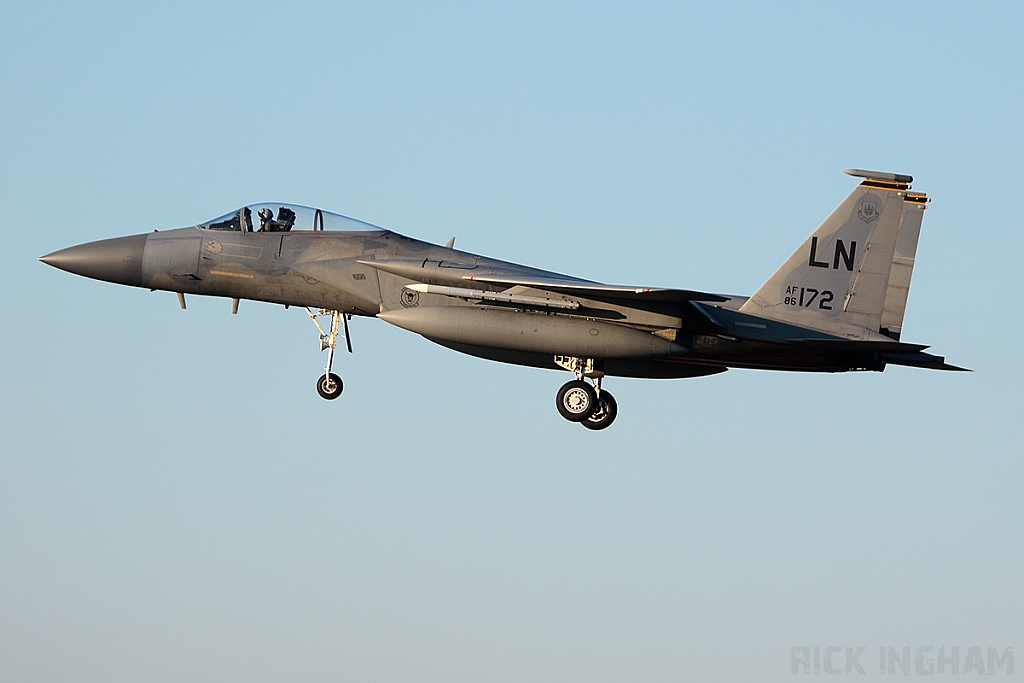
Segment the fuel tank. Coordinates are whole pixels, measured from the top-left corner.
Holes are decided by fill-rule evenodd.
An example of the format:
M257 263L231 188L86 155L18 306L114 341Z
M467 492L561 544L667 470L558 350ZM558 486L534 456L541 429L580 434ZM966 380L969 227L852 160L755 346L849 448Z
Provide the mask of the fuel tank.
M465 306L435 306L393 310L379 313L377 317L399 327L435 340L501 349L590 358L632 358L677 356L689 354L687 348L669 340L637 329L598 321L548 314Z

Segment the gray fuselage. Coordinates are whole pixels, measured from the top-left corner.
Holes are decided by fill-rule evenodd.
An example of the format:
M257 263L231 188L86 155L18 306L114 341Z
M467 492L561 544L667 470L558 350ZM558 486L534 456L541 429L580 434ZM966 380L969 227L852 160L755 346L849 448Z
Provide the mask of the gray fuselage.
M723 297L716 303L572 297L573 310L544 308L507 301L484 301L412 291L408 285L470 286L476 291L509 292L527 300L553 295L538 288L500 286L477 281L498 276L533 277L573 284L589 281L492 259L414 239L387 230L256 232L191 227L84 244L44 257L51 264L89 277L151 289L341 311L353 315L378 317L457 351L502 362L556 369L555 356L594 358L608 375L660 378L689 377L716 373L734 367L836 372L854 369L882 369L885 363L879 355L796 346L784 340L808 335L801 328L738 313L746 297Z

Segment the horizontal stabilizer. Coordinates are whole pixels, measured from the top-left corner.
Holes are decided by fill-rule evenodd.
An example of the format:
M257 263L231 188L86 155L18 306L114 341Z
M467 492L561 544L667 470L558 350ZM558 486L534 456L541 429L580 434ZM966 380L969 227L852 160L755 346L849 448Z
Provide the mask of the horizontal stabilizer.
M798 345L832 351L860 353L882 353L911 354L919 352L929 347L928 345L912 344L899 342L832 339L810 339L790 339L786 342Z
M968 372L973 372L973 370L966 368L960 367L943 362L935 365L931 365L923 366L931 369L935 369L947 371Z
M956 366L946 363L944 357L925 353L911 353L907 354L899 354L885 355L884 361L889 364L948 371L967 372L973 372L972 370Z
M687 301L702 301L717 302L728 301L727 297L697 291L612 285L576 280L519 276L463 276L463 279L483 283L527 287L598 300L609 299L632 301L682 302Z

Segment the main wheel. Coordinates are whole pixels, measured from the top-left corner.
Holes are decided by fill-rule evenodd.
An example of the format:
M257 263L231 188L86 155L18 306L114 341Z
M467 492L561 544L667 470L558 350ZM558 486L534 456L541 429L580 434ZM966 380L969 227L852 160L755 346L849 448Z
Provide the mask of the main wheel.
M557 393L556 402L557 409L564 419L574 422L581 422L589 417L597 409L597 395L589 383L579 380L574 380L563 385Z
M601 430L610 426L617 416L617 405L615 399L609 392L602 390L598 399L597 408L588 418L582 421L582 425L587 428L593 430Z
M329 375L325 374L318 379L317 384L317 391L322 398L329 400L335 399L340 396L343 390L343 384L342 379L337 375L332 373Z

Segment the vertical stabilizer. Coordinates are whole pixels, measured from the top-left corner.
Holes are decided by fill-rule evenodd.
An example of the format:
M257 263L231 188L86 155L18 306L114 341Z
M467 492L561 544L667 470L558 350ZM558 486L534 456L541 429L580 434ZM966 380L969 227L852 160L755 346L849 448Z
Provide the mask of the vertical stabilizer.
M850 338L866 339L879 337L896 246L911 176L852 170L846 173L866 178L741 308L743 312Z
M897 238L889 281L880 324L882 333L898 341L901 333L924 211L929 200L924 194L908 192L904 201L901 223Z

